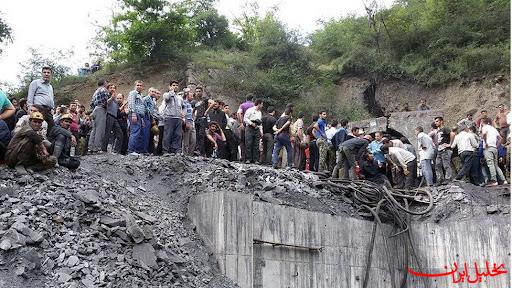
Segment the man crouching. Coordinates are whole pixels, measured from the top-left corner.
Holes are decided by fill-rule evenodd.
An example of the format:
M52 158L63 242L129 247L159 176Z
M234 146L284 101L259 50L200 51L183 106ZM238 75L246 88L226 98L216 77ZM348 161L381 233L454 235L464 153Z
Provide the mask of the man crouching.
M38 171L48 169L54 167L57 161L57 159L49 154L44 144L45 143L44 138L37 133L42 128L42 124L44 120L43 115L39 112L33 112L29 119L29 125L23 126L14 136L7 147L6 158L7 165L12 168L16 168L21 170L30 169L34 171Z
M66 167L72 170L76 169L80 166L80 161L76 157L72 157L70 154L72 146L76 146L76 140L69 129L72 119L71 114L63 114L60 119L60 127L56 126L51 130L50 137L52 142L53 150L53 155L57 160L59 165Z

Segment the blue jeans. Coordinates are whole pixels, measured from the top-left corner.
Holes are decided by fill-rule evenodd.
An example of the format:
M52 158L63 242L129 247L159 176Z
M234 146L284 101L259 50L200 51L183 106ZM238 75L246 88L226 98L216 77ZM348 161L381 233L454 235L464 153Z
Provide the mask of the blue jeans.
M274 140L274 146L272 156L272 162L273 166L277 166L278 164L279 153L282 147L284 146L286 150L287 154L287 166L292 168L293 164L292 158L293 154L292 147L289 134L287 133L282 133L278 135L277 135Z
M432 164L431 159L425 159L421 161L421 168L423 176L428 186L432 186L433 184L433 177Z
M140 153L144 153L144 144L142 123L143 119L141 115L137 115L137 121L134 123L132 123L131 118L131 116L128 117L129 125L130 137L129 135L128 151L129 153L133 152Z
M142 120L144 121L145 125L146 126L142 128L143 138L143 153L148 153L151 134L151 119L148 117L150 116L144 116Z
M171 153L182 153L182 145L183 125L183 121L179 118L168 118L164 120L164 132L163 151Z

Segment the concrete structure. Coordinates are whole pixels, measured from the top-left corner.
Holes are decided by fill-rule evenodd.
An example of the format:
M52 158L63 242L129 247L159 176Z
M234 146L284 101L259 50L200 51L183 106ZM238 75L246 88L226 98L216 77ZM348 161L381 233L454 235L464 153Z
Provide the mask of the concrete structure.
M392 113L387 117L382 117L363 120L349 123L349 127L353 127L355 126L363 128L368 133L373 133L377 131L387 131L392 134L399 134L405 136L414 146L416 139L414 131L417 126L421 126L428 132L435 117L444 115L442 110L428 110L426 111L420 111L400 112Z
M243 288L262 287L282 288L289 287L362 287L363 283L367 252L369 248L373 222L346 217L335 216L289 207L254 201L252 195L229 192L200 194L192 198L189 204L189 216L206 243L212 250L223 273ZM444 266L452 267L455 261L461 268L464 262L470 264L468 271L474 275L473 262L481 269L485 266L485 262L505 264L505 270L509 270L510 256L509 238L510 226L509 218L479 219L476 226L472 221L439 224L427 223L413 223L411 228L413 241L423 272L410 258L408 266L417 271L427 273L445 273ZM383 238L391 233L393 227L385 225L382 231L378 228L368 287L393 287L392 282L397 283L401 280L406 263L399 263L403 252L402 238ZM409 275L406 287L476 287L466 282L458 285L453 284L450 276L435 278L419 278ZM508 287L511 278L509 273L493 277L488 277L477 287Z

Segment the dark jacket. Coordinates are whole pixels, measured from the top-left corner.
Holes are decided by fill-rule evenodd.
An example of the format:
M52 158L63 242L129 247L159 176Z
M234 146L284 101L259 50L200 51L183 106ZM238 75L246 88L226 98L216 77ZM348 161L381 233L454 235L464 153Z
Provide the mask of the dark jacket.
M221 129L225 130L227 124L227 120L226 115L222 110L218 109L216 110L212 110L208 112L208 114L209 122L210 122L214 121L218 123L221 128Z
M36 145L40 144L44 140L41 136L28 125L21 128L21 130L16 133L9 143L5 157L8 166L14 167L18 164L23 164L28 165L35 164L39 162L37 155Z
M356 156L356 160L359 160L366 149L370 142L367 139L356 137L345 141L341 144L340 143L340 147L343 147L351 151L351 153L355 154Z

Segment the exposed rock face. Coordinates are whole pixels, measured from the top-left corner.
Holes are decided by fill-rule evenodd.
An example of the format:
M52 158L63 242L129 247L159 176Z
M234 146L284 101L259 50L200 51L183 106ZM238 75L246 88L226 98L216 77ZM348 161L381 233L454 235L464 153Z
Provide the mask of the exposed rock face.
M360 217L349 196L341 194L314 175L292 170L275 170L267 167L227 162L223 160L181 156L149 157L104 155L82 157L82 166L74 173L61 167L41 173L19 176L15 170L0 165L0 287L157 287L237 287L230 280L220 274L216 264L211 262L211 253L186 218L188 199L195 194L226 190L247 194L255 200L337 215ZM492 217L510 213L509 198L500 196L504 203L496 201L499 197L491 193L509 193L509 189L495 190L489 189L490 200L482 199L482 188L462 184L451 188L450 192L436 194L436 208L430 213L421 217L423 221L455 221L468 215Z
M508 75L490 75L467 81L460 81L451 83L444 86L429 87L404 81L381 80L373 82L366 78L362 77L344 77L338 84L340 88L339 90L338 97L362 103L369 103L368 99L364 98L368 96L368 88L375 84L374 95L374 99L377 106L382 109L384 115L396 112L403 112L406 105L410 111L414 111L419 103L421 98L427 98L427 103L433 109L442 110L445 116L446 123L450 125L465 117L467 113L475 113L475 119L481 109L487 109L491 116L495 115L497 105L501 103L510 104L510 79ZM374 117L382 116L374 112ZM368 111L373 111L369 107Z

